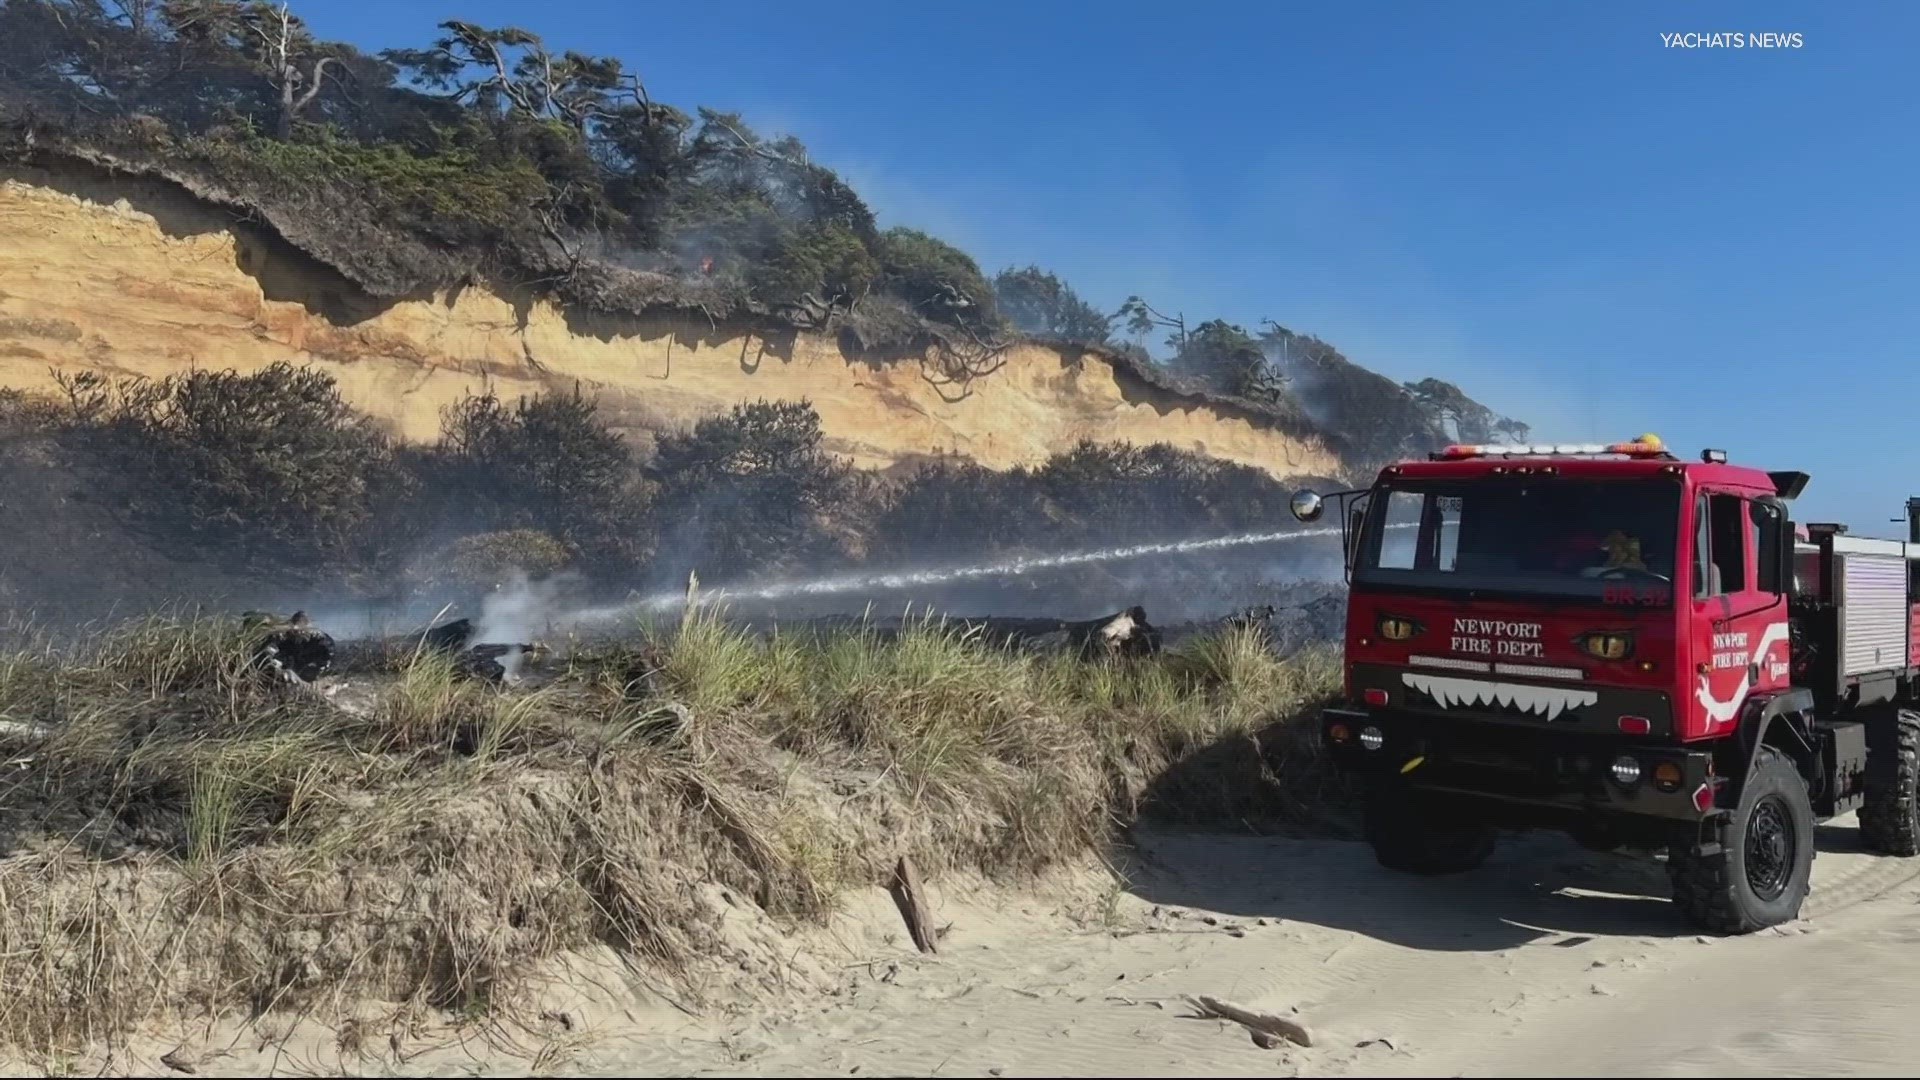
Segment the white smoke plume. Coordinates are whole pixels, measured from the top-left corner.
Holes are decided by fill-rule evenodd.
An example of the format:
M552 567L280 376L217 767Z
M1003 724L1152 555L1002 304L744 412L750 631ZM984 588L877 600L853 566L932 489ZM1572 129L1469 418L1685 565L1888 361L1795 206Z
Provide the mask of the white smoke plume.
M556 627L569 621L566 589L572 579L561 575L533 581L524 571L515 570L508 581L484 597L472 639L475 644L531 644L549 637ZM523 649L515 648L498 659L509 681L517 679L526 657Z

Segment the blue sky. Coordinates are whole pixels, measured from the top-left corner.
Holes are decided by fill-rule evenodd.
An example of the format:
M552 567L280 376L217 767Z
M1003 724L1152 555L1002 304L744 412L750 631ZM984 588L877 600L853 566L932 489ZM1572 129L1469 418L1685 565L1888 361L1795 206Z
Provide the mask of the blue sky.
M534 29L553 46L621 56L661 101L736 110L763 132L792 132L864 194L885 223L918 226L968 249L988 272L1033 262L1059 273L1103 308L1140 292L1160 308L1254 325L1265 317L1329 340L1358 362L1401 380L1437 374L1552 439L1612 439L1654 430L1688 455L1714 445L1751 464L1813 473L1797 518L1848 521L1857 533L1889 534L1908 494L1920 494L1920 380L1911 343L1920 338L1920 144L1912 112L1920 94L1920 6L1900 4L1286 4L842 3L819 9L769 3L641 4L603 0L307 1L295 5L319 34L373 48L429 41L441 17ZM1664 48L1662 32L1800 32L1799 49Z

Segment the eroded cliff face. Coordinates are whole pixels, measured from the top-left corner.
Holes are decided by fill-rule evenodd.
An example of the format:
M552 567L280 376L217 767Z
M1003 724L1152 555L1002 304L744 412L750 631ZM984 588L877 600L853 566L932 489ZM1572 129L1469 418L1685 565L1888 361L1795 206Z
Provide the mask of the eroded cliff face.
M701 320L597 316L473 287L394 301L371 298L329 267L163 181L0 167L0 387L51 390L55 370L162 376L192 368L254 370L280 360L311 364L333 375L350 401L410 440L436 437L442 407L490 386L505 398L579 383L615 424L641 440L750 400L809 400L819 413L830 449L874 469L929 455L961 455L996 469L1036 463L1081 441L1165 443L1287 476L1340 474L1338 456L1316 439L1282 433L1261 416L1188 399L1145 382L1100 357L1037 344L1015 345L988 374L955 384L930 357L879 363L850 358L833 335L712 327Z

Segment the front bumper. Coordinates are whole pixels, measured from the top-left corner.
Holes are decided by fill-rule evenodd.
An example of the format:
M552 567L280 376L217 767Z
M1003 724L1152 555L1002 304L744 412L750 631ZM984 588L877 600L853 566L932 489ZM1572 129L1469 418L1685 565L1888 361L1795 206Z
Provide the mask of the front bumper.
M1320 738L1338 766L1345 771L1400 777L1421 790L1504 806L1518 823L1574 827L1595 816L1613 815L1697 822L1712 814L1720 780L1713 774L1711 753L1679 747L1637 742L1618 736L1600 736L1544 730L1525 731L1506 725L1375 710L1340 708L1323 711ZM1613 762L1629 754L1640 764L1639 779L1623 785L1613 775ZM1369 749L1361 738L1378 733L1378 746Z

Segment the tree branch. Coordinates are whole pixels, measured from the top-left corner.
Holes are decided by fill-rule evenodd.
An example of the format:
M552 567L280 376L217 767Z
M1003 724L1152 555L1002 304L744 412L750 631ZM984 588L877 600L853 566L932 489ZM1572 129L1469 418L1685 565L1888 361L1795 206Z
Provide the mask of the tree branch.
M311 82L304 94L292 103L292 110L296 115L305 109L316 97L322 88L325 68L332 58L328 57L321 57L316 61L312 71Z
M711 122L722 128L734 137L741 147L758 156L804 170L812 168L809 161L797 160L767 148L761 144L750 141L730 125L716 119Z
M625 73L623 77L631 81L630 90L642 107L646 121L650 126L654 121L654 107L639 76L631 72Z

